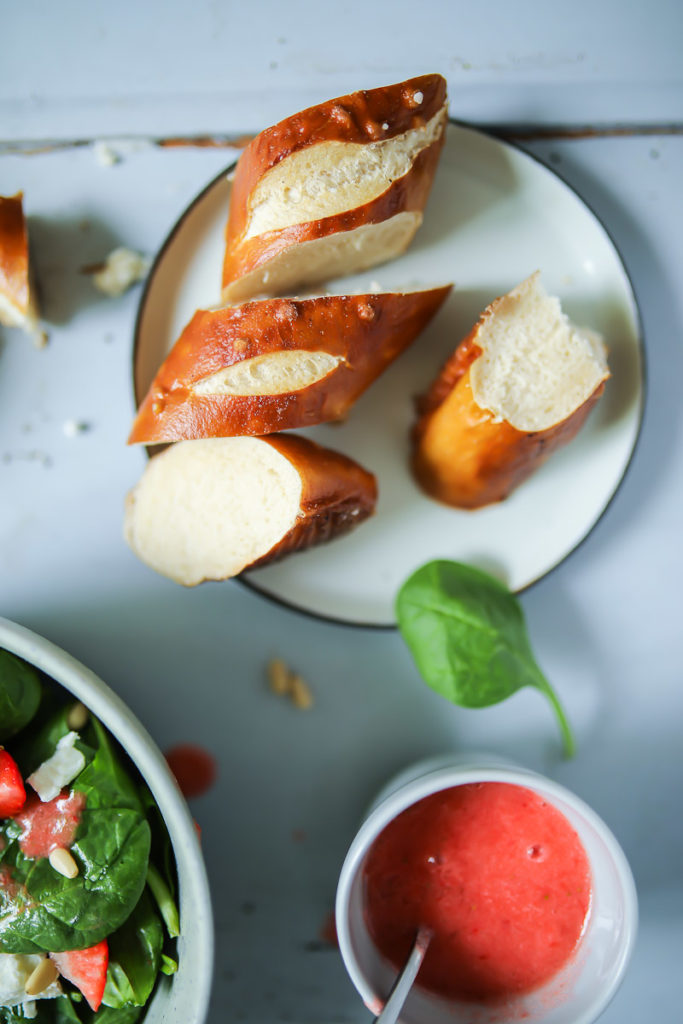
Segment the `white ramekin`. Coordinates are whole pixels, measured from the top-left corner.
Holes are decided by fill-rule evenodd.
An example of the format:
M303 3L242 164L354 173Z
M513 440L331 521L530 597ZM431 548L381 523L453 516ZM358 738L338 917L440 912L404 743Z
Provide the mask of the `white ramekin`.
M554 805L574 827L588 855L592 873L592 903L586 930L573 960L547 984L535 992L492 1007L475 1007L444 1000L414 986L401 1015L402 1024L464 1024L474 1019L479 1024L510 1024L524 1020L526 1024L591 1024L600 1016L620 985L635 942L638 915L636 891L631 871L617 840L599 817L581 799L550 779L487 754L450 755L415 765L394 778L380 793L352 843L341 871L337 892L335 914L340 951L349 974L368 1009L375 1014L379 1013L396 977L396 970L382 958L369 936L364 919L362 870L370 847L389 822L409 806L442 789L475 782L506 782L534 790Z
M178 971L171 977L162 976L144 1017L144 1024L203 1024L207 1015L213 973L214 935L210 895L204 863L193 819L162 754L140 723L119 697L92 672L60 648L23 627L0 617L0 646L30 663L60 684L88 707L118 741L132 759L156 800L168 830L176 861L179 885L180 936L178 940Z

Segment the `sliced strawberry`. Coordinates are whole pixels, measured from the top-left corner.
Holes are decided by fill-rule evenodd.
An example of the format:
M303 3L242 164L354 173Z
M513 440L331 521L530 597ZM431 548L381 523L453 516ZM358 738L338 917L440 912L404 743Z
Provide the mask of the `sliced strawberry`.
M83 950L77 950L48 954L54 962L60 975L77 987L83 995L92 1010L96 1012L101 1004L105 988L109 955L107 940L106 939L93 946Z
M18 812L24 805L26 798L26 794L22 778L17 765L13 758L4 748L0 747L0 818L11 816Z

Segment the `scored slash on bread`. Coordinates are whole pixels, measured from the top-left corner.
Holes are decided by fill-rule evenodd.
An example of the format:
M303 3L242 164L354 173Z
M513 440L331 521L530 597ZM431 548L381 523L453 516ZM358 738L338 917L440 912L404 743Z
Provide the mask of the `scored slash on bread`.
M35 344L40 348L46 343L47 337L39 328L39 317L29 253L28 231L23 208L23 192L10 197L0 196L0 323L10 327L19 327L32 337Z
M197 312L164 362L140 408L128 443L153 443L205 437L271 433L343 418L355 400L420 333L440 307L450 291L451 285L424 291L315 297L308 299L267 299L235 307Z
M127 497L124 530L126 540L138 557L156 571L188 587L206 580L226 579L347 532L373 513L378 495L375 477L349 458L299 436L278 434L263 438L249 437L213 438L178 442L151 458L138 484Z
M224 302L240 302L261 294L277 294L342 275L353 273L394 258L407 248L420 225L443 146L448 115L445 78L435 73L386 87L353 93L304 110L257 135L242 153L235 171L227 226L222 292Z
M597 333L573 326L562 311L558 299L545 294L537 272L513 290L492 302L443 368L426 395L418 401L418 417L413 436L413 473L426 494L455 507L475 509L504 499L556 450L574 438L601 394L609 375L604 344Z

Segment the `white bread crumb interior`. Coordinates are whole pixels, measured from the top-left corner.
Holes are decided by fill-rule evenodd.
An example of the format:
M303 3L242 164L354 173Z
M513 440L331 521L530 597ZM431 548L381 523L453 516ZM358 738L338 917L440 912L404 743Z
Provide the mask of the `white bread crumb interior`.
M47 334L40 329L38 311L35 299L35 290L29 280L28 304L24 307L11 300L9 296L0 291L0 323L8 327L19 327L31 336L37 347L43 347L47 340Z
M479 406L490 411L496 420L506 420L519 431L538 431L547 429L561 422L583 404L609 375L603 341L597 333L574 326L562 311L559 300L547 294L542 287L538 271L492 305L493 309L479 328L474 340L483 353L471 364L470 377L473 397Z
M447 119L446 105L425 124L385 140L369 143L323 142L309 146L285 158L266 173L254 188L249 201L250 213L245 236L249 238L296 224L325 218L350 210L374 200L389 188L392 183L407 174L419 153L442 135Z
M147 564L158 572L184 585L193 586L204 580L230 578L268 552L294 525L300 508L302 481L293 464L265 440L249 437L233 437L184 441L174 444L150 460L140 481L127 498L123 533L132 550Z
M296 392L325 378L343 361L341 356L336 356L324 351L312 351L292 349L275 352L241 361L224 368L192 384L194 392L201 395L234 396L272 395Z
M364 224L352 230L338 232L290 246L254 270L237 279L224 289L224 299L231 303L237 303L259 295L279 294L303 283L314 283L357 272L389 260L406 250L421 224L423 217L420 211L404 211L378 223Z
M34 321L29 310L25 310L17 303L10 300L9 296L0 291L0 322L6 326L11 327L20 327L24 328L34 326L33 322L29 323L30 319Z

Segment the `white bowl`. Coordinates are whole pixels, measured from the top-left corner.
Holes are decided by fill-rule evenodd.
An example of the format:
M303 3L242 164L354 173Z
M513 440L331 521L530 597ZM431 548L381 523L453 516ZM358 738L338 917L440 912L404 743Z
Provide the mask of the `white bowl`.
M618 843L605 824L584 802L560 785L544 777L490 755L451 756L420 763L393 779L378 797L350 847L340 875L335 912L340 951L352 981L369 1010L378 1015L396 978L396 970L381 957L368 933L364 918L362 877L365 858L374 841L392 819L414 803L438 791L458 785L477 782L506 782L534 790L554 805L574 827L589 858L592 874L592 903L587 928L575 956L564 969L539 990L506 1002L505 1006L476 1008L476 1024L506 1024L523 1019L529 1024L591 1024L600 1016L620 985L635 942L638 915L636 891L630 868ZM454 1003L413 987L401 1015L402 1024L463 1024L472 1020L473 1004Z
M28 662L60 684L90 709L122 746L135 764L158 804L171 840L178 874L179 892L180 936L178 940L178 971L171 977L161 976L154 995L147 1006L143 1021L147 1024L202 1024L207 1014L212 980L214 935L209 888L199 841L192 817L162 754L144 728L118 696L92 672L60 648L25 628L0 617L0 646Z

